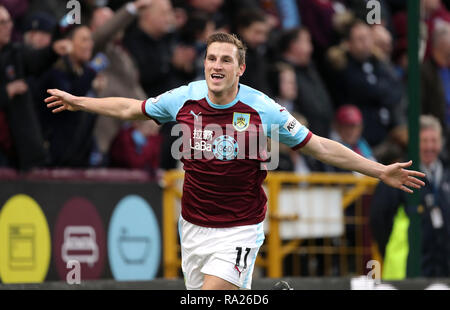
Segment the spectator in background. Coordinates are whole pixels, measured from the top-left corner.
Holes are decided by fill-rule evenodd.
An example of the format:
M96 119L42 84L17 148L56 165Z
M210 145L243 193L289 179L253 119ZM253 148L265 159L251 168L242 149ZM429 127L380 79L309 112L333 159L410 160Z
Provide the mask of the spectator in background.
M277 4L277 0L260 0L262 1L257 1L256 0L257 4L256 6L264 11L266 15L267 19L268 22L272 30L279 31L283 30L283 26L281 18L281 13Z
M56 167L88 167L90 164L90 156L94 145L93 130L96 117L93 115L85 112L69 113L65 113L55 116L45 109L45 105L43 105L41 110L42 122L45 137L49 144L50 148L51 166ZM71 40L73 46L72 50L68 56L60 58L40 79L40 89L36 95L36 102L42 102L47 89L59 88L76 93L81 96L86 96L91 89L97 72L89 66L89 62L92 57L92 52L94 44L91 31L86 25L72 25L64 35Z
M306 28L296 28L282 33L279 41L280 55L281 61L291 65L294 69L296 74L298 93L298 97L294 109L299 113L305 116L309 123L311 131L319 135L326 136L329 134L330 126L333 116L333 106L327 90L315 67L314 63L311 57L313 50L310 33Z
M280 18L282 29L286 30L301 27L302 22L300 14L299 7L296 0L277 0L276 2Z
M419 212L422 218L422 246L421 277L448 277L450 273L450 170L439 158L442 147L442 131L439 121L431 115L421 115L420 120L420 131L419 135L420 149L421 171L426 173L425 187L420 191L420 203ZM380 183L377 187L372 200L370 215L370 223L373 235L377 243L380 253L385 260L383 268L391 279L394 274L396 279L402 279L406 274L406 265L407 253L401 252L400 247L407 248L407 244L398 244L396 248L389 245L396 240L404 240L403 243L407 243L407 228L396 232L401 235L393 235L393 228L395 228L399 210L405 210L407 216L416 211L417 206L408 206L407 197L400 192L389 188Z
M179 30L179 37L180 41L185 43L186 45L190 45L194 47L196 51L196 55L194 63L194 80L199 80L204 79L204 59L206 51L206 41L209 36L215 31L215 24L213 20L209 18L207 14L202 12L192 12L187 18L186 24L183 28Z
M392 21L392 30L391 32L393 40L393 46L392 59L393 63L396 68L398 74L403 80L406 85L406 74L408 65L407 44L407 21L406 8L398 10L394 13ZM422 26L421 36L421 40L419 50L424 50L426 40L424 32ZM419 54L423 55L423 52Z
M373 40L373 53L375 57L385 64L385 69L389 71L391 75L396 77L401 83L403 91L406 97L407 81L407 77L406 75L408 63L408 59L406 42L402 41L394 43L392 36L388 29L382 25L374 25L371 27ZM403 103L398 111L406 115L406 101L403 101Z
M336 111L333 122L333 125L329 135L329 138L342 144L349 148L353 151L366 158L376 161L373 155L372 150L368 143L362 136L364 126L363 119L361 112L355 105L341 105ZM346 172L351 173L348 171L344 171L335 167L323 164L321 170L328 172Z
M139 71L130 55L122 46L122 40L125 28L131 24L136 18L138 13L150 4L152 0L136 0L138 1L128 3L122 7L115 13L108 7L100 7L95 9L90 23L90 28L93 34L94 47L93 48L94 61L106 68L97 74L97 79L102 79L104 83L104 87L98 90L97 97L131 97L143 100L147 97L139 81ZM108 152L113 138L115 137L123 124L123 121L104 116L99 116L96 122L94 133L99 156L98 164L106 164Z
M28 14L32 14L36 12L45 12L52 16L53 16L58 20L64 16L68 11L67 7L67 1L55 0L31 0L29 1L29 5Z
M450 25L443 25L434 29L432 40L432 46L429 58L425 60L421 68L421 105L423 114L430 114L436 117L440 122L446 137L450 137L450 71L449 67L450 63ZM450 152L450 144L447 140L444 155L445 159L448 159Z
M208 18L212 20L216 26L220 31L230 31L230 22L232 22L229 17L225 15L222 9L224 5L224 0L174 0L174 6L183 11L185 16L191 16L195 12L200 12L206 14Z
M376 161L368 144L362 136L363 128L364 128L363 119L361 112L355 105L343 105L337 109L335 116L333 129L330 134L330 138L341 143L351 149L355 152L368 159Z
M269 72L270 83L273 87L271 90L275 101L292 114L294 118L298 120L303 125L307 127L309 125L306 118L302 115L294 111L295 100L297 99L297 84L295 72L292 66L282 62L279 62L272 66ZM277 170L282 171L290 171L298 173L308 173L312 170L318 167L315 160L309 156L304 156L298 152L293 151L288 147L282 144L279 144L280 152L279 164Z
M115 167L139 169L145 170L155 176L159 167L160 149L162 141L162 137L158 134L159 128L153 121L135 121L127 128L122 129L112 142L110 150L110 166Z
M447 8L443 5L441 0L421 0L421 38L423 41L423 46L420 47L420 59L431 57L432 39L435 27L444 24L450 23L450 13ZM393 17L393 22L395 37L395 41L403 42L407 40L407 14L406 9L397 13Z
M363 119L361 112L355 105L341 105L336 111L332 130L330 134L330 139L341 143L353 151L362 156L371 160L376 161L368 144L362 136L364 126ZM357 231L354 225L347 222L345 225L346 237L346 242L348 246L355 246L357 243ZM323 171L333 173L352 173L355 175L360 175L359 173L341 169L329 165L323 164L322 169ZM345 208L344 213L346 218L354 218L356 215L356 204L352 203ZM351 260L355 259L351 254L350 256ZM338 243L337 238L332 241Z
M50 15L44 12L36 12L27 18L25 25L23 38L24 44L32 48L37 49L48 47L51 43L52 39L52 36L56 26L56 20Z
M235 7L228 5L229 9L234 8L235 12L239 9L259 9L263 11L266 16L266 20L269 26L270 30L275 30L275 32L301 27L302 23L299 8L298 0L249 0L245 1L235 0L228 0L225 4L233 3ZM242 3L246 3L243 8Z
M242 10L238 15L235 25L236 25L236 32L243 41L247 48L246 61L246 69L244 74L240 79L241 83L256 89L265 93L270 94L267 79L267 60L265 56L268 38L269 26L266 21L265 14L259 10Z
M51 45L53 35L57 24L56 20L50 14L43 12L38 11L29 15L25 23L23 38L23 42L28 48L33 49L39 49L46 48ZM27 79L27 83L33 95L37 92L39 76L28 76Z
M393 50L393 42L391 34L384 25L374 25L371 27L374 47L374 52L380 60L387 63L391 63L391 57Z
M30 75L39 75L56 61L58 55L65 55L71 47L70 41L62 40L53 42L47 48L39 49L32 49L20 43L11 44L11 39L13 24L10 14L4 6L0 5L0 131L2 132L3 150L10 165L21 170L28 170L32 168L47 165L47 151L45 147L39 120L27 81Z
M394 69L389 67L389 64L382 61L375 56L373 52L374 46L371 28L362 21L356 20L348 28L346 40L347 48L343 50L341 54L336 54L330 57L331 65L335 70L334 95L338 105L353 104L362 111L364 125L363 136L374 150L375 157L383 163L382 156L393 143L405 148L407 144L407 137L405 103L405 95L402 82L395 73Z
M310 30L315 52L322 55L331 46L337 43L337 35L334 22L336 14L345 14L347 11L345 7L341 2L332 0L304 0L299 2L299 7L301 15L302 24Z
M174 12L170 0L153 0L151 4L139 13L137 25L125 34L123 41L125 46L133 57L139 69L140 77L140 82L148 97L155 97L168 90L188 83L195 78L194 62L196 55L196 49L185 44L177 44L174 37L171 33L174 22ZM162 147L161 164L163 169L171 169L176 167L177 161L172 158L170 151L172 143L176 138L171 136L170 132L174 123L170 122L163 125L161 129L164 138Z
M404 39L394 40L393 44L392 61L394 67L397 73L397 76L402 80L404 85L408 84L407 83L407 77L408 59L407 42L406 38L402 38Z
M9 13L13 22L14 26L12 31L11 40L13 42L22 42L22 32L23 24L25 21L25 17L29 7L29 0L0 0L0 5L4 7Z
M294 68L290 65L282 62L278 62L271 67L268 75L269 79L269 83L272 87L270 93L273 94L275 101L291 113L293 113L295 107L298 94L298 90L296 76Z
M30 15L29 15L25 23L23 38L24 45L31 49L40 49L47 48L52 42L52 37L58 22L50 15L44 12L36 12ZM35 94L39 87L38 82L40 76L27 76L27 82L28 86L32 94Z
M154 0L151 4L140 12L138 18L137 27L133 27L130 31L125 34L123 41L124 44L135 60L140 72L140 82L148 97L154 97L167 90L184 84L192 80L194 76L193 63L196 55L195 49L189 46L180 45L176 45L174 38L171 34L173 23L174 14L172 6L169 0Z
M446 9L441 0L421 0L422 16L424 22L425 22L427 30L427 41L426 45L425 58L430 57L431 53L434 29L443 23L450 23L450 12Z

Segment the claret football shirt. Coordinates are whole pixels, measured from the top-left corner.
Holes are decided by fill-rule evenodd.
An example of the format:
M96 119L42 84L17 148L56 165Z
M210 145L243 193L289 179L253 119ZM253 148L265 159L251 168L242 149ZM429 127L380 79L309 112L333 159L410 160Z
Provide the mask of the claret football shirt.
M229 227L261 223L265 217L267 198L261 186L268 172L264 165L270 160L266 144L268 138L280 141L294 149L298 149L307 143L313 134L295 119L288 111L264 94L240 83L237 96L233 101L225 105L217 105L210 101L206 81L202 80L169 91L155 98L150 98L142 103L142 112L158 123L176 121L178 127L174 129L182 134L172 149L180 152L185 174L183 189L181 214L184 219L194 224L207 227Z

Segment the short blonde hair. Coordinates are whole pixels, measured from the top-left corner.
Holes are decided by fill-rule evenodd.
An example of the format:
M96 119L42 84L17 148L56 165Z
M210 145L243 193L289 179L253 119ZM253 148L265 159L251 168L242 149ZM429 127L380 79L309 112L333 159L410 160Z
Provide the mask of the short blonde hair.
M231 34L220 32L212 34L208 37L207 42L207 50L210 45L211 44L215 42L225 43L229 43L234 45L237 47L238 53L238 61L239 65L245 64L246 51L246 47L242 41L234 34Z

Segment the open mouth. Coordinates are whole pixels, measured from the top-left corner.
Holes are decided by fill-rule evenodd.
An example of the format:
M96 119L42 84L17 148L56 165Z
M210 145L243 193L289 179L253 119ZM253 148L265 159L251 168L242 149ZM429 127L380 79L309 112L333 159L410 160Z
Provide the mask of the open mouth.
M222 74L216 73L215 73L211 74L212 81L213 80L218 81L223 79L225 76Z

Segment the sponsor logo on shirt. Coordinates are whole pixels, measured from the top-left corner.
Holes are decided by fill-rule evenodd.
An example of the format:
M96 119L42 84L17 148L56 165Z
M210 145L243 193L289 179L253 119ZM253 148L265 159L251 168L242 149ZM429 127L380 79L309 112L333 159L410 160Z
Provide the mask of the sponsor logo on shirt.
M232 159L236 158L239 152L239 148L238 144L234 138L230 136L226 135L222 135L224 136L217 137L213 142L213 153L216 158L223 161L234 160Z
M212 140L213 135L213 131L211 130L205 130L197 129L195 128L193 132L193 139L190 139L190 148L199 151L206 151L211 152L212 150L212 144L207 142Z
M198 121L198 118L201 113L200 111L198 114L196 114L191 109L190 114L192 114L194 117L195 121Z
M291 115L289 115L289 117L285 124L282 126L293 136L295 136L300 129L300 123Z

